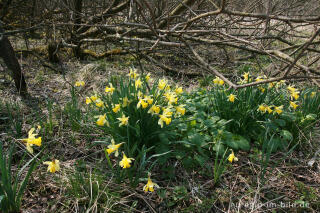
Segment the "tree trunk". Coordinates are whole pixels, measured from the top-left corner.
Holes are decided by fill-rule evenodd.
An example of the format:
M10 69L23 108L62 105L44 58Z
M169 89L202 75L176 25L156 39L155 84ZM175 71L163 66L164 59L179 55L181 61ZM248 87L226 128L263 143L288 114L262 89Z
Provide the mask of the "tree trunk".
M14 78L15 85L20 95L26 95L27 93L27 88L24 76L21 71L21 68L19 63L16 57L15 56L14 50L10 42L6 36L2 34L4 31L0 22L0 58L3 58L4 62L9 70L10 70L13 80Z

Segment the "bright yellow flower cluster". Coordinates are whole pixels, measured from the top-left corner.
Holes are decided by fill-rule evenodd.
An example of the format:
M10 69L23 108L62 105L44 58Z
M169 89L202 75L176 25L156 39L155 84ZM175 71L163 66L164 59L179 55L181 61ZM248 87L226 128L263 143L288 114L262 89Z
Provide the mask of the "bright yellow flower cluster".
M260 106L259 104L258 111L259 111L263 113L269 112L267 113L271 114L273 111L270 106L269 106L265 104L261 104Z
M112 95L115 89L111 83L109 83L109 88L108 85L105 89L105 92Z
M223 85L224 83L224 81L220 78L217 76L214 80L213 78L213 83L216 85Z
M83 81L76 81L74 86L77 87L83 86L82 87L85 85L85 82Z
M300 92L295 88L292 86L288 86L287 88L289 91L291 98L291 100L297 100L299 97Z
M138 74L136 69L133 69L131 67L128 75L130 78L135 80L135 79L139 77L139 74Z

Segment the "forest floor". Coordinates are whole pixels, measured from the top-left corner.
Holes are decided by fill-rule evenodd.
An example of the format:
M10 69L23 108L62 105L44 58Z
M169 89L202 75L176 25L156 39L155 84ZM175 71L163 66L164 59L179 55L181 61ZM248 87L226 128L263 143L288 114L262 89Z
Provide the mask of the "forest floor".
M202 169L185 169L178 161L174 165L174 172L170 172L166 175L154 173L154 177L159 177L156 182L161 187L154 193L144 193L143 188L144 184L140 183L137 187L133 188L125 182L117 183L112 175L105 176L108 170L102 149L93 145L81 131L77 132L65 128L66 117L62 116L66 105L71 99L70 89L76 80L84 80L85 86L78 92L85 102L85 95L104 89L111 75L126 75L129 71L129 65L116 59L111 61L103 60L96 62L80 62L76 60L62 63L65 74L57 73L52 69L43 67L35 58L20 58L20 63L23 69L26 79L30 96L22 99L17 93L9 76L2 71L0 73L0 101L2 105L0 116L0 140L4 142L5 147L9 147L9 142L21 138L25 138L30 128L41 123L50 123L52 127L45 137L43 155L52 156L60 160L61 171L53 174L48 173L45 166L39 165L32 174L22 201L22 212L153 212L320 212L320 160L319 156L320 140L319 126L315 128L306 142L309 151L293 151L288 158L284 159L276 153L270 156L275 165L268 165L266 172L261 178L261 164L257 159L260 153L239 151L238 155L239 161L227 166L226 170L221 177L219 184L214 184L212 179L203 173ZM190 90L198 85L199 79L188 79L176 78L170 80L181 83L185 89ZM154 78L164 76L161 71L149 65L146 70L151 73ZM21 155L25 148L20 142L15 155ZM91 137L98 138L97 133L92 132Z

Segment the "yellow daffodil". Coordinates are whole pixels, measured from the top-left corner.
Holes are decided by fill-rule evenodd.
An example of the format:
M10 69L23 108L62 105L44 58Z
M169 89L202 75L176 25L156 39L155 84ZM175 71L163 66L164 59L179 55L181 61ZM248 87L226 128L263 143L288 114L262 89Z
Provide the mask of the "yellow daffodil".
M130 78L135 79L140 75L138 74L136 69L134 69L130 68L130 71L128 75Z
M286 81L284 80L280 80L280 81L276 83L276 88L278 88L285 84Z
M33 153L33 151L32 146L35 145L40 147L41 145L41 141L42 143L41 137L37 137L36 139L36 135L38 134L32 132L36 131L35 130L35 128L31 128L28 133L28 138L22 139L21 140L26 143L26 147L27 151L31 153L32 155Z
M178 95L182 93L183 93L183 91L182 87L176 87L175 89L175 93Z
M135 88L137 89L142 87L142 83L140 79L140 78L136 80L135 83Z
M149 82L151 79L150 73L148 73L145 77L146 82Z
M242 75L244 79L246 82L249 82L249 72L246 72Z
M150 176L151 176L150 172L148 175L148 179L147 183L143 188L144 191L147 192L149 191L152 192L154 191L154 188L159 188L159 186L155 183L153 183Z
M317 92L311 92L311 96L310 94L311 98L315 97L316 93Z
M111 83L109 83L109 87L106 87L105 90L106 93L113 94L113 93L115 89Z
M274 87L275 86L275 82L270 82L268 85L269 90L270 89Z
M76 81L75 84L76 87L78 87L82 86L82 88L85 84L85 82L83 81Z
M259 76L254 80L257 82L265 80L267 78L264 74L264 76Z
M158 123L161 127L162 129L163 127L164 122L167 124L165 125L169 125L171 122L171 118L169 117L163 116L165 115L160 115L160 119L159 119Z
M88 104L92 103L92 100L88 97L86 97L86 104Z
M166 86L167 85L167 81L164 79L160 79L158 84L158 88L159 90L163 90Z
M270 114L274 111L270 108L272 107L267 106L265 107L269 114Z
M280 115L283 111L283 105L276 107L274 107L274 112Z
M92 96L90 97L86 97L86 104L89 104L93 102L97 102L95 101L99 98L96 96Z
M147 101L150 106L153 102L153 99L149 96L144 96L145 101Z
M139 90L137 95L138 99L144 98L143 97L143 93L140 91Z
M167 102L168 100L168 104L171 105L174 103L177 104L178 98L177 98L175 93L171 92L166 92L164 95L164 96L166 99Z
M122 100L123 104L122 102L122 107L127 107L130 103L129 99L126 97L125 96Z
M119 112L121 107L120 104L115 104L113 108L112 109L114 113L118 113Z
M122 125L126 126L128 125L128 123L129 117L126 117L123 113L122 117L118 118L117 118L120 122L119 127L124 126Z
M173 113L171 110L171 107L167 107L169 108L163 108L163 115L167 117L171 117Z
M176 107L176 112L181 115L184 115L186 111L186 108L185 110L184 105L181 105Z
M291 91L291 100L294 100L292 99L297 100L299 97L299 93L301 92L297 91L293 91L292 93Z
M106 123L108 127L109 125L109 124L106 119L106 114L103 115L96 116L96 118L98 118L97 122L95 123L99 126L104 126Z
M259 104L258 110L263 113L265 113L267 110L266 105L262 104L260 106Z
M96 106L98 107L102 107L104 103L99 97L95 102Z
M144 100L146 99L139 99L139 102L137 104L137 108L139 109L141 105L143 109L147 107L148 107L148 103Z
M290 101L290 108L291 106L294 110L300 105L298 105L294 102Z
M258 87L258 88L263 94L265 92L265 88L261 87Z
M214 80L213 78L213 83L217 85L220 84L218 85L223 85L224 83L224 81L217 76Z
M127 157L124 153L123 151L123 158L119 163L119 165L123 168L129 168L131 167L130 163L131 164L134 159L135 158L127 158Z
M292 86L288 86L287 89L292 93L296 91L296 90L297 89Z
M235 157L233 150L232 153L229 155L228 160L231 164L233 161L238 161L238 159L239 158Z
M111 143L112 144L108 145L108 149L106 149L106 151L108 154L109 155L114 152L115 152L115 157L118 157L119 153L118 151L119 147L124 143L115 144L114 138L113 140L112 138Z
M60 170L60 165L59 160L53 160L51 161L47 161L42 163L49 166L48 167L47 171L52 173L56 173L55 172Z
M159 114L160 110L160 107L155 105L152 105L148 111L148 113L155 114Z
M228 100L233 103L235 100L236 96L232 94L231 93L228 97Z

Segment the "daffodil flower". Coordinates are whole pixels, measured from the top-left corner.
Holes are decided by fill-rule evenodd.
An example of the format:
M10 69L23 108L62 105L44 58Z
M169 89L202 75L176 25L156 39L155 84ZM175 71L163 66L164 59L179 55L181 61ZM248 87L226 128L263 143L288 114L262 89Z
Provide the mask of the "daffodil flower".
M150 172L148 175L148 179L147 183L143 188L144 191L147 192L149 191L152 192L154 191L154 188L159 188L159 186L155 183L153 183L150 176L151 176Z
M228 96L228 100L233 103L235 101L236 95L231 94Z
M106 151L108 154L109 155L114 152L115 152L115 157L118 157L119 153L118 151L119 147L124 143L115 144L115 142L113 138L111 141L112 144L108 145L108 149L106 149Z
M120 106L121 108L120 104L115 104L113 108L112 109L114 113L118 113L120 110Z
M134 69L130 68L130 71L128 75L130 78L135 79L140 75L138 74L136 69Z
M145 77L146 82L149 82L151 79L150 73L148 73Z
M28 133L28 138L22 139L21 140L26 143L26 148L29 153L33 154L33 151L32 146L35 145L40 147L41 145L41 141L42 143L41 137L36 138L36 136L37 134L32 133L35 131L35 128L31 128Z
M85 84L85 82L83 81L76 81L75 84L76 87L78 87L82 86L82 88Z
M160 110L160 107L155 105L152 105L148 111L148 113L155 114L159 114Z
M175 92L178 96L179 94L183 93L183 91L182 87L176 87Z
M275 86L275 82L270 82L268 85L269 90L270 89L274 87Z
M228 156L228 160L231 164L233 161L238 161L238 159L239 158L235 157L233 150L232 153Z
M109 83L109 86L111 87L106 87L105 90L106 93L113 94L113 93L115 89L111 83Z
M90 97L86 97L86 104L89 104L93 102L97 102L95 101L99 98L96 96L92 96Z
M257 82L265 80L267 78L264 74L264 76L259 76L254 80Z
M249 82L249 72L246 72L242 75L244 79L246 82Z
M127 117L123 114L121 118L117 118L120 122L119 127L123 126L121 125L127 126L128 124L129 117Z
M166 99L167 102L168 100L168 104L171 105L174 103L177 104L178 98L177 96L176 98L176 94L172 92L166 92L164 95L164 96Z
M59 160L53 160L51 161L47 161L42 163L49 166L48 167L47 171L52 172L50 173L55 173L55 172L60 170L60 165Z
M135 158L127 158L127 157L124 153L123 151L123 158L119 163L119 165L123 168L130 168L131 166L131 164L134 159Z
M122 105L123 107L127 107L130 103L129 99L126 97L125 97L121 100L123 101Z
M292 99L297 100L299 97L299 93L301 92L297 91L293 91L295 92L291 92L291 100L294 100Z
M185 110L184 105L181 105L176 107L176 112L181 115L184 115L186 111L186 108Z
M292 107L295 111L296 109L299 105L298 105L294 102L290 101L290 107Z
M106 123L108 127L109 125L109 124L107 120L106 119L106 114L102 115L96 116L98 119L96 123L98 126L104 126Z
M263 113L265 113L267 110L266 105L262 104L260 106L259 104L258 110Z
M217 76L214 80L213 78L213 83L219 85L217 84L222 85L224 84L224 81Z
M137 108L139 109L141 105L143 109L147 107L148 107L148 103L144 101L146 100L143 99L139 99L139 102L137 104Z
M311 92L311 96L310 94L311 98L315 97L316 93L317 92Z
M146 96L144 96L145 101L147 101L150 106L153 102L153 99L149 96L144 95Z
M270 114L274 111L270 108L272 107L267 106L265 107L269 114Z
M258 88L263 94L265 92L265 88L261 87L258 87Z
M142 87L142 83L140 79L140 78L136 80L135 83L135 88L137 89Z
M144 98L143 97L143 93L140 91L139 90L137 95L138 99Z
M161 127L162 129L163 127L163 125L165 121L166 125L169 125L171 122L171 118L166 116L166 115L163 114L158 116L161 118L159 119L158 123Z
M292 86L288 86L287 89L292 93L296 91L296 90L297 89Z
M167 85L167 81L164 79L160 79L159 83L158 84L158 88L159 90L163 90Z
M99 108L103 106L104 102L99 98L97 99L96 99L95 103L98 108L99 106Z
M280 115L283 111L283 105L276 107L274 107L274 112Z

